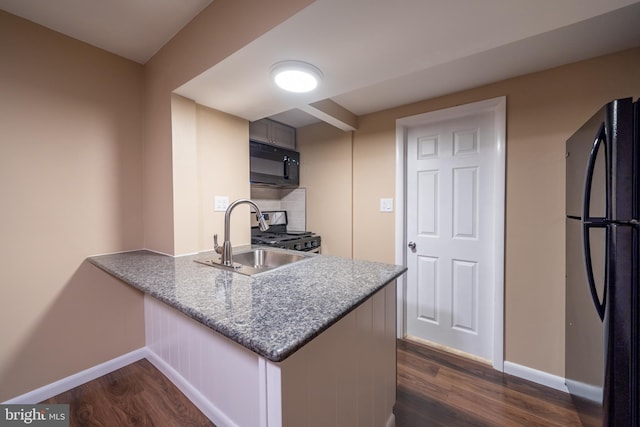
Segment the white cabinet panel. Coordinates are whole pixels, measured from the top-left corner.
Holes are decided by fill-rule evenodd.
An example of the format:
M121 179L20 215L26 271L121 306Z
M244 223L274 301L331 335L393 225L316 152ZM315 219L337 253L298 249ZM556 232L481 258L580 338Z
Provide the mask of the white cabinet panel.
M297 427L382 427L394 425L393 407L396 397L396 286L395 280L281 363L270 362L150 296L145 296L146 343L153 356L150 360L170 379L218 426Z
M149 359L169 378L218 426L260 426L260 388L258 360L259 356L150 296L145 295L145 313L146 345L157 358Z

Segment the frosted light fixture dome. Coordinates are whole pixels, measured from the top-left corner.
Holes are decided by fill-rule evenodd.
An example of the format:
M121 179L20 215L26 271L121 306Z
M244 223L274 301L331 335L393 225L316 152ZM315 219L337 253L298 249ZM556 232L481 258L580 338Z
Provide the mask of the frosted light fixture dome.
M273 65L271 69L271 74L274 81L279 87L286 91L300 93L309 92L315 89L318 85L323 76L320 70L316 67L307 63L299 61L282 61Z

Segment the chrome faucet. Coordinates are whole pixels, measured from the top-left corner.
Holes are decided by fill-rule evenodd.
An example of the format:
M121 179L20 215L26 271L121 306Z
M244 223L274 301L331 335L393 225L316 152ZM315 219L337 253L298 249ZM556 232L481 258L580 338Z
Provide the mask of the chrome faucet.
M235 207L241 204L250 204L256 211L256 218L261 231L266 231L269 227L265 220L261 211L256 203L248 199L238 199L230 204L227 208L225 213L224 236L224 241L222 246L218 245L217 238L217 234L214 235L214 248L217 253L221 254L221 264L225 266L233 266L232 255L232 246L230 240L230 219L231 213Z

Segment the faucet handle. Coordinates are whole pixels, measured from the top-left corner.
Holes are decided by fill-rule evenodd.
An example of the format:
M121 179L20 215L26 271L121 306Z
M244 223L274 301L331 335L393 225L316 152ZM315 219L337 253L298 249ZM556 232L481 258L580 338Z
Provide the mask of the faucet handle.
M221 247L218 243L218 237L217 233L213 235L214 243L214 249L216 253L221 254L222 254L223 250L222 245Z

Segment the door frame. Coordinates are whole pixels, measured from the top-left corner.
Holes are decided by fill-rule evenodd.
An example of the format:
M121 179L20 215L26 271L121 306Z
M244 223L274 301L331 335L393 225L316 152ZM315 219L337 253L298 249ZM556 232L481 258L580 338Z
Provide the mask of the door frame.
M495 231L494 260L495 283L494 281L493 348L492 364L495 370L504 371L504 320L505 216L506 206L505 202L506 178L506 95L486 100L396 119L396 177L395 194L396 200L395 233L395 264L407 265L406 253L407 243L406 239L407 229L406 195L407 181L406 173L407 165L407 129L416 126L459 118L481 112L490 112L494 114L496 139L494 157L496 166L494 188L494 227ZM406 301L407 295L406 274L398 279L397 298L397 337L404 337L406 333Z

